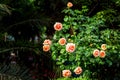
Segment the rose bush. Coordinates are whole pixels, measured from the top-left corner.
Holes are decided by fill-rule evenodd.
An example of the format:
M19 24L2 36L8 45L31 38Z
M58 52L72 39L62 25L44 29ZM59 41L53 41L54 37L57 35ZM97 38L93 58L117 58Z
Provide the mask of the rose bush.
M55 24L53 26L55 30L50 48L45 48L45 50L43 49L45 51L49 51L49 49L53 60L56 61L56 65L58 65L65 75L63 73L63 77L67 76L68 77L76 77L76 75L79 76L88 76L92 78L103 79L105 78L104 75L113 75L111 74L106 74L109 67L118 67L120 64L116 62L118 61L116 60L120 60L120 55L119 57L120 50L119 52L120 44L120 36L116 36L119 35L120 35L120 32L117 30L113 30L108 28L110 27L106 25L106 20L103 16L104 14L103 12L99 12L95 15L92 17L87 16L87 14L88 10L86 6L82 6L82 9L80 10L74 9L76 10L74 10L70 8L74 5L72 3L68 3L67 6L68 8L65 9L61 12L64 12L66 14L63 22L55 22ZM69 75L66 75L66 71L64 73L64 69L69 71ZM115 72L113 69L112 71L115 73Z

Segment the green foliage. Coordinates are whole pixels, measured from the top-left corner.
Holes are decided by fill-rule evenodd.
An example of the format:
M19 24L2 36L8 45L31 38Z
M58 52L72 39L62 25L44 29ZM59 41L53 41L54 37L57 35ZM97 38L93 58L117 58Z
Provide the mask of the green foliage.
M56 80L92 80L90 78L86 77L80 77L76 78L59 78Z

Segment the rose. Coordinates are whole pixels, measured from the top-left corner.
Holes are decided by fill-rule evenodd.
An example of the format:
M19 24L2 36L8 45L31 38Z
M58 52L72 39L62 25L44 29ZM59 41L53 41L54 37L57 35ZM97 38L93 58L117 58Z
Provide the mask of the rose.
M54 29L58 31L60 31L62 28L62 23L58 22L57 21L54 25Z
M60 38L59 41L60 46L61 45L65 45L66 43L66 39L64 38Z
M106 50L107 48L106 49L106 44L102 44L101 47L102 50Z
M105 51L102 50L102 52L101 50L99 56L102 58L104 58L106 55Z
M77 67L74 71L76 75L77 74L78 75L82 73L82 68L81 67Z
M70 77L71 75L71 71L69 70L63 70L62 73L63 77Z
M67 5L68 8L72 7L74 5L70 2L68 2Z
M50 45L43 45L43 51L47 52L48 51L50 50Z
M52 41L51 43L51 40L47 39L45 40L44 40L43 44L46 45L51 45Z
M74 52L75 50L75 44L71 43L67 43L66 47L66 51L69 52Z
M96 50L93 51L93 55L94 57L98 57L100 52L97 48Z

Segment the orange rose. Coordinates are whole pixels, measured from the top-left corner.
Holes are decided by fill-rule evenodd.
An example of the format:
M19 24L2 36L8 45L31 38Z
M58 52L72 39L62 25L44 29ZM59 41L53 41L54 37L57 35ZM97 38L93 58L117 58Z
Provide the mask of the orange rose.
M105 51L100 51L100 55L98 55L102 58L104 58L106 55Z
M74 52L75 50L75 44L71 43L68 43L66 46L66 51L69 52Z
M94 57L98 57L99 56L99 52L101 52L97 49L93 51L93 55Z
M58 31L60 31L62 28L62 24L60 22L56 22L54 25L54 29Z
M78 75L82 73L82 68L81 67L77 67L74 71L76 75L77 74Z
M44 40L43 44L46 45L51 45L52 41L51 43L51 40L47 39L45 40Z
M106 49L106 44L102 44L101 47L102 50L106 50L107 48Z
M48 51L50 50L50 45L43 45L43 51L47 52Z
M70 2L68 2L67 5L68 8L72 7L74 5Z
M65 38L61 38L60 40L59 38L59 44L61 45L65 45L66 43L66 39Z
M70 77L71 75L71 71L69 70L63 70L62 73L63 77Z

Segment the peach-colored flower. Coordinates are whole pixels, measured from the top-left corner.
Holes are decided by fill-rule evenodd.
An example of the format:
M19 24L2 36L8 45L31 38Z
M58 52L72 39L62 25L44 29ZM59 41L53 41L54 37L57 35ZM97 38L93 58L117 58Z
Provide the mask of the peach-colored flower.
M63 77L70 77L71 75L71 71L69 70L63 70L62 73Z
M72 7L74 5L70 2L68 2L67 5L68 8Z
M51 45L52 41L51 43L51 40L47 39L45 40L44 40L43 44L46 45Z
M60 46L61 45L65 45L66 43L66 39L64 38L60 38L59 41Z
M75 50L75 44L71 43L67 43L66 47L66 51L69 52L74 52Z
M43 51L47 52L48 51L50 50L50 45L43 45Z
M94 57L98 57L100 52L97 48L96 50L93 51L93 55Z
M107 49L106 44L102 44L101 47L102 50L106 50Z
M76 75L77 74L78 75L82 73L82 68L81 67L77 67L74 71Z
M58 31L60 31L62 28L62 23L58 22L57 21L54 25L54 29Z
M98 55L102 58L104 58L106 55L105 51L101 50L103 51L100 51L100 55Z

